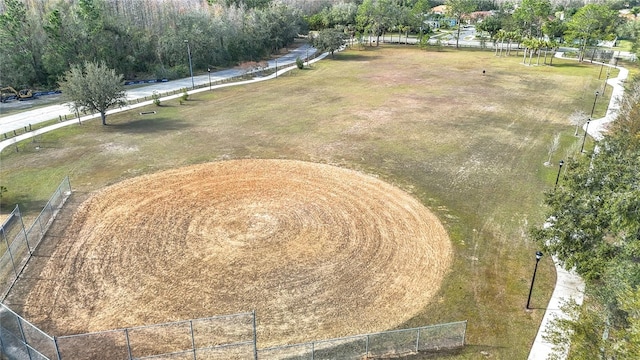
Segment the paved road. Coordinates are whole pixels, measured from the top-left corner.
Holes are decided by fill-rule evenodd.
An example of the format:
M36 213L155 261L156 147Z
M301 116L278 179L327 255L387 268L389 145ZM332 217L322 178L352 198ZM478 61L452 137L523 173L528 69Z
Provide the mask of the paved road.
M0 134L7 133L16 130L27 128L31 125L59 118L60 116L73 115L68 105L64 104L58 104L0 117ZM189 77L168 82L151 84L127 90L126 95L127 100L132 100L150 98L154 91L161 93L166 93L179 90L183 88L192 89L192 79ZM315 53L316 49L306 44L274 60L267 61L271 70L276 67L288 66L294 63L299 56L302 60ZM243 74L243 71L239 69L229 69L211 73L211 82L239 76ZM209 84L209 74L193 76L193 82L196 87Z

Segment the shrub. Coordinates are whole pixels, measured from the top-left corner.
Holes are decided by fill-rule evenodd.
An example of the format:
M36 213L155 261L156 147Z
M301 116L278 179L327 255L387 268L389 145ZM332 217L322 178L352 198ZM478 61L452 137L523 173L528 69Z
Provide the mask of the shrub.
M299 57L297 57L296 60L296 64L298 68L298 69L302 69L304 68L304 64L303 60Z
M160 106L161 104L160 97L160 93L159 95L158 91L153 91L152 96L153 102L156 106Z
M182 91L183 92L181 98L182 101L187 101L189 97L189 95L187 89L188 88L183 88Z

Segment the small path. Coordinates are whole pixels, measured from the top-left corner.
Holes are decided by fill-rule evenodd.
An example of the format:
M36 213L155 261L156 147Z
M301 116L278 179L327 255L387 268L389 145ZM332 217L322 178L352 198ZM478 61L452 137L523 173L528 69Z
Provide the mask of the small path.
M582 304L584 298L585 284L582 278L573 271L568 271L554 258L554 262L557 275L556 284L530 352L528 360L546 360L550 355L554 353L552 344L543 339L547 328L552 321L557 318L568 318L568 314L564 313L560 308L562 304L566 303L569 299L573 299L578 305ZM605 64L603 65L620 70L617 78L609 79L606 83L613 88L613 90L607 111L603 118L596 119L591 121L587 127L586 123L582 128L597 141L602 139L604 133L607 129L608 124L615 120L620 108L620 103L624 93L624 85L629 73L626 68ZM567 359L570 344L564 344L563 348L555 354L559 360ZM593 62L594 64L602 65L602 63Z

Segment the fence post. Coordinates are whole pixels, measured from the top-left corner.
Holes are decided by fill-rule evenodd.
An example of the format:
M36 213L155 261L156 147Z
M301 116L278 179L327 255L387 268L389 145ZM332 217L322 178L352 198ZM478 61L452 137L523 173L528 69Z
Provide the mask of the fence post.
M416 348L416 353L418 353L419 349L420 332L420 328L419 327L417 331Z
M191 320L189 321L190 325L191 339L192 343L193 355L194 360L197 360L196 349L194 336L193 325L193 321Z
M24 334L23 325L22 327L22 322L20 321L20 317L17 317L16 319L18 324L18 328L20 332L20 336L22 337L23 344L25 345L26 351L29 358L29 360L32 360L31 353L30 348L29 350L29 345L26 338Z
M311 344L312 349L311 350L311 354L312 360L316 359L315 358L315 344L313 341Z
M57 359L57 360L61 360L62 359L61 356L58 344L57 337L54 337L53 339L56 353Z
M42 220L41 222L40 217L38 217L37 220L38 226L39 224L40 232L40 236L43 236L44 234L44 229L42 224Z
M130 341L128 331L129 330L125 328L124 330L125 334L127 348L128 352L129 360L133 360L132 353L130 345Z
M71 193L71 186L69 177L68 174L65 178L67 186L68 192L67 196L68 195L72 194Z
M256 321L256 312L254 308L253 313L253 335L254 355L254 360L258 360L257 344L257 340Z
M365 356L368 357L369 353L369 345L370 337L367 333L366 337L365 350Z
M5 241L6 247L7 245L7 250L6 250L9 254L9 255L16 278L17 280L18 274L15 265L15 263L12 252L11 251L9 243L5 233L4 228L0 228L0 229L2 233L2 237Z
M467 320L465 320L464 323L464 327L462 343L461 345L464 346L466 342L466 334L467 324Z
M22 230L21 230L24 235L27 248L29 252L29 257L33 254L33 250L32 252L31 247L28 241L27 231L26 230L22 216L21 217L21 213L19 217L20 218L20 222ZM19 212L19 207L18 210Z

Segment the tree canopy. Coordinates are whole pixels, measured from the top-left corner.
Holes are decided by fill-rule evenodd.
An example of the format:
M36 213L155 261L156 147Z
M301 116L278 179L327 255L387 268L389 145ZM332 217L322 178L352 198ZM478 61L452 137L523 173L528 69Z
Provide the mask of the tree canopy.
M603 40L611 37L615 32L615 28L619 22L619 18L616 11L610 9L607 5L599 4L588 4L578 10L576 14L572 16L570 20L567 24L567 31L565 35L567 41L571 41L576 40L580 42L581 50L581 60L583 57L586 46L592 41Z
M341 31L336 29L324 29L318 33L318 36L313 39L313 46L317 48L318 50L323 52L327 51L331 53L332 57L333 57L334 52L344 45L345 34Z
M70 100L73 109L79 111L89 110L93 112L99 112L102 120L102 124L106 126L106 111L113 106L121 106L126 104L125 94L122 82L124 76L116 74L115 70L108 68L105 63L85 62L82 66L78 65L73 65L69 71L65 74L64 80L59 84L66 99Z
M594 353L600 353L602 359L636 359L639 353L640 303L640 82L635 80L623 100L620 114L594 152L572 158L565 162L565 171L556 190L547 194L548 220L547 226L533 231L534 237L567 268L574 268L587 282L587 301L585 306L566 305L578 318L556 321L550 339L559 346L571 343L570 359L594 358Z
M456 48L460 47L459 46L459 41L461 26L461 21L464 16L474 11L477 5L475 0L446 0L445 4L447 5L447 14L456 20L459 26L458 25L456 40Z
M194 71L216 66L223 67L249 60L259 60L291 44L303 27L302 15L296 8L270 1L255 1L249 8L244 1L239 5L233 1L213 1L209 3L195 0L133 1L84 0L78 1L37 1L5 0L0 15L0 36L3 40L0 49L0 84L13 87L34 86L54 86L58 78L70 69L71 64L80 64L86 61L103 61L110 67L130 78L138 76L161 78L174 78L187 76L189 72L184 40L188 40L191 46Z

